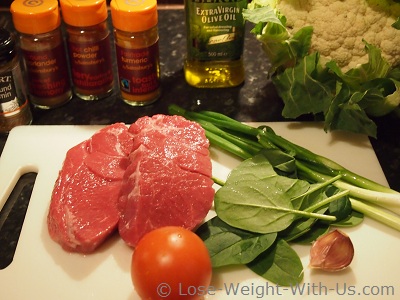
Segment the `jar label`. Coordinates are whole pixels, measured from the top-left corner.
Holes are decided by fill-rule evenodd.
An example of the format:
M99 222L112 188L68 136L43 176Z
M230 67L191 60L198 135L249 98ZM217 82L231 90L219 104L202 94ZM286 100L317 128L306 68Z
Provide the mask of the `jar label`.
M30 93L34 96L44 98L49 98L61 95L67 92L70 88L68 68L65 49L62 43L53 49L36 51L23 50L28 76L28 85Z
M157 42L149 47L138 49L133 49L123 48L116 44L116 51L118 67L119 81L120 89L125 92L132 95L142 95L150 93L158 89L160 85L159 54L158 42Z
M0 114L9 117L19 113L20 107L28 100L24 99L22 101L19 99L14 81L14 75L12 71L10 71L0 75Z
M110 40L108 36L99 42L91 43L78 43L70 42L68 43L71 66L72 77L74 85L78 88L84 89L88 91L91 90L96 90L105 86L109 86L113 81L112 58L110 46Z
M239 60L243 52L244 36L245 32L244 27L245 22L242 13L243 8L247 7L247 0L240 0L223 2L217 1L189 0L185 2L187 34L187 49L188 59L192 59L204 61L225 60Z

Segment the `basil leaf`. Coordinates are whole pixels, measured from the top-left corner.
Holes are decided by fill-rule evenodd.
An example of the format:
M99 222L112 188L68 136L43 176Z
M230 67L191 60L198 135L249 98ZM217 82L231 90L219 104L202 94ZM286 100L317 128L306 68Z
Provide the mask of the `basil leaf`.
M230 226L217 217L215 217L200 226L196 232L204 242L210 255L213 268L228 265L247 264L253 260L272 245L276 239L277 235L276 233L263 234L258 234L238 229Z

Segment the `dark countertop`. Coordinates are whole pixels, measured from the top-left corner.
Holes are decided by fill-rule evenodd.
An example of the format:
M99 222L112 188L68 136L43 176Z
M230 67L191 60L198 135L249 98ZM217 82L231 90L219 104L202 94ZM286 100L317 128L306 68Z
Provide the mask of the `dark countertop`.
M283 119L281 115L283 104L277 95L273 86L267 79L268 63L259 45L247 26L244 56L246 75L245 83L239 87L223 89L196 89L186 84L183 74L182 66L186 50L184 15L183 9L174 7L174 9L160 9L159 13L160 49L160 54L162 78L162 97L155 103L145 107L131 107L118 98L115 92L109 97L99 101L87 102L74 97L70 102L63 106L52 110L33 110L33 125L66 125L109 124L117 122L133 123L138 117L160 113L167 113L168 105L174 103L188 109L203 109L221 112L240 121L289 121ZM378 139L370 139L389 184L392 188L400 191L400 141L399 137L400 119L395 113L375 120L378 125ZM11 261L23 219L35 175L29 174L21 179L22 196L15 200L17 204L10 208L10 201L5 207L0 217L0 269L5 267ZM7 9L0 12L0 25L12 28L10 16ZM0 154L6 142L7 136L0 136ZM6 221L4 210L11 215Z

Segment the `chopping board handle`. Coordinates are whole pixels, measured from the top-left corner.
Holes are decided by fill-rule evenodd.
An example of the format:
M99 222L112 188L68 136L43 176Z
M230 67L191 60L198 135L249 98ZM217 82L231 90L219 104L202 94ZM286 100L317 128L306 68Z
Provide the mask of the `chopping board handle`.
M21 176L31 172L38 173L38 168L37 164L30 160L29 152L30 150L26 144L26 140L19 133L19 128L17 127L10 131L7 141L0 158L0 209L2 209L8 198Z
M27 165L23 166L17 165L12 161L5 161L2 156L0 159L0 210L2 209L11 193L22 175L33 172L34 173L38 172L36 166L32 165Z

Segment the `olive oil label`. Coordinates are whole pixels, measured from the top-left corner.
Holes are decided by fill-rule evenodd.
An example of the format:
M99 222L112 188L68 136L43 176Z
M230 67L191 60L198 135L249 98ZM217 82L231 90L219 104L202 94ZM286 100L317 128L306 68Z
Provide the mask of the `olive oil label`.
M72 78L75 86L82 89L89 90L95 90L111 84L113 80L113 74L111 57L112 59L111 51L109 45L110 41L109 36L101 41L95 43L91 42L83 43L79 43L69 42L68 44L70 57Z
M120 89L128 94L137 95L141 95L150 93L158 89L160 85L159 70L159 51L158 42L149 47L138 49L123 48L117 45L116 44L116 49L119 78Z
M30 92L33 96L45 98L55 97L66 93L70 88L69 75L65 49L62 43L56 47L49 50L35 51L23 50L28 75L29 79L28 83Z
M244 20L242 15L242 11L247 5L247 0L232 0L228 1L214 0L186 0L185 6L186 12L186 20L188 31L187 47L188 59L192 59L204 61L223 60L239 60L243 52L244 28Z

